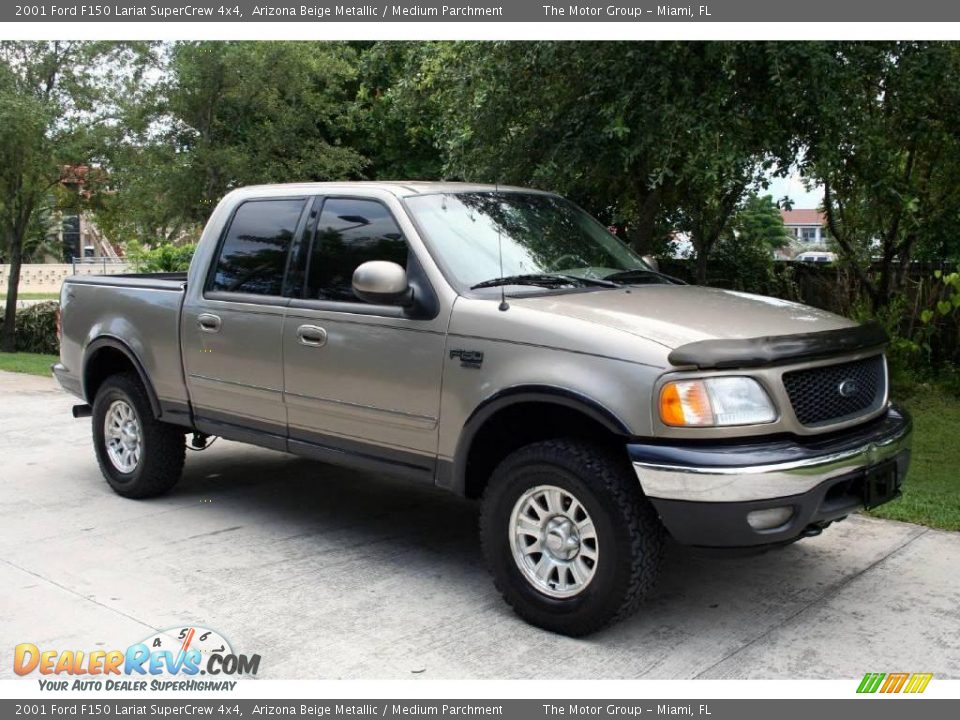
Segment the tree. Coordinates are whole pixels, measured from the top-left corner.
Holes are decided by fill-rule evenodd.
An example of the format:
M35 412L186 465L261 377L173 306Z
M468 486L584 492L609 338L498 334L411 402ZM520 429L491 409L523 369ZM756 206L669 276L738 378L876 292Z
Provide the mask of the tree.
M811 86L818 107L817 122L806 128L804 172L824 187L823 205L830 234L845 259L852 265L875 310L883 309L903 286L907 267L919 251L945 258L956 251L956 224L960 216L960 49L954 43L894 42L816 44L801 50L801 69ZM879 267L875 276L868 271L874 257ZM812 107L803 112L809 117Z
M344 43L180 42L165 48L160 79L153 91L127 108L131 130L115 147L110 159L110 184L116 192L103 198L100 220L125 237L152 244L176 239L187 229L202 226L220 197L237 186L265 183L359 178L365 163L363 156L348 144L353 125L352 102L356 94L357 54L354 47Z
M770 195L751 194L746 198L737 212L733 222L733 227L738 237L744 242L763 248L769 256L775 250L788 246L791 236L786 229L780 210Z
M594 211L609 224L618 224L636 248L646 252L667 234L662 212L675 188L675 174L658 163L671 145L668 136L685 132L679 128L670 128L658 112L650 110L663 102L675 73L664 73L669 46L628 43L468 42L425 46L415 89L437 108L430 113L439 119L435 129L436 147L444 155L445 176L470 180L524 185L560 191Z
M67 42L1 42L0 47L0 238L10 265L9 279L0 351L11 352L15 350L16 303L25 241L38 211L59 183L64 167L87 163L94 159L97 135L115 119L111 91L135 78L140 48L134 44Z
M729 227L717 241L711 265L711 278L720 279L723 285L742 291L765 292L771 287L773 280L773 251L788 245L790 237L786 230L779 210L769 195L761 196L755 193L747 195L734 214Z
M642 253L658 249L675 226L690 232L700 259L700 276L705 275L706 259L747 189L760 181L763 169L781 157L786 168L793 159L789 131L769 94L770 74L767 46L747 43L572 43L538 42L433 44L424 46L415 82L406 84L411 98L434 119L437 146L445 158L445 175L471 180L528 185L561 191L600 215Z
M352 108L352 145L365 159L364 175L372 179L397 180L435 179L443 176L445 157L434 142L439 122L438 107L432 97L433 88L423 82L423 71L432 59L446 54L437 45L406 42L357 43L359 84Z

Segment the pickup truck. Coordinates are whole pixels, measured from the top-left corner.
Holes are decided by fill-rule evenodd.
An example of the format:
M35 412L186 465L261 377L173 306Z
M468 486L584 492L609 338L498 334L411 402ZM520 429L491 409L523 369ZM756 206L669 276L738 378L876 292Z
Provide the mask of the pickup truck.
M554 194L520 188L451 183L385 182L292 184L241 188L228 194L212 213L187 274L71 277L61 288L61 358L53 371L64 388L82 399L73 415L91 417L96 457L109 485L124 498L145 498L171 489L181 476L187 441L201 449L214 436L433 485L481 502L480 538L486 563L506 601L529 623L570 635L587 634L635 611L658 577L666 537L685 545L719 548L768 548L818 534L835 520L898 497L910 458L911 419L890 402L884 331L812 307L739 292L688 285L658 271L577 206Z

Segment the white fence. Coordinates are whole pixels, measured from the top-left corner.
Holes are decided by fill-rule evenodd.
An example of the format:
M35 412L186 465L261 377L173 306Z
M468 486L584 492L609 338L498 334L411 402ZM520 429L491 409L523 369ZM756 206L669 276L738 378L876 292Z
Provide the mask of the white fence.
M134 272L130 263L111 261L111 259L89 258L75 263L51 264L22 264L19 288L19 293L58 293L65 278L74 274L85 275L116 274ZM0 264L0 295L6 295L9 281L9 265Z

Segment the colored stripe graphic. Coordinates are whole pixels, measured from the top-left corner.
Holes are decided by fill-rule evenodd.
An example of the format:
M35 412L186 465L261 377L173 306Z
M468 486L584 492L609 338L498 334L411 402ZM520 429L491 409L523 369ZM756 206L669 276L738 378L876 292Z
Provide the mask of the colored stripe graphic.
M910 673L898 672L896 673L890 673L880 690L881 693L899 693L909 676Z
M904 691L906 693L923 693L932 678L932 673L917 673L913 674Z
M932 673L913 673L898 672L889 674L881 673L866 673L862 679L856 692L864 694L881 693L886 694L907 693L914 694L923 693L933 676Z
M885 673L867 673L862 680L860 685L857 690L857 693L872 693L876 692L885 676Z

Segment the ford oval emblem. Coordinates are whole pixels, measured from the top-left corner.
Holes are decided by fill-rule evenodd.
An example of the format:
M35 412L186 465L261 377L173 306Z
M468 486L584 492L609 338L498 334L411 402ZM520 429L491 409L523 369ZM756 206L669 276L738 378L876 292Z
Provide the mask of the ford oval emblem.
M854 396L858 392L859 388L855 379L846 379L839 384L838 391L841 396L847 398Z

